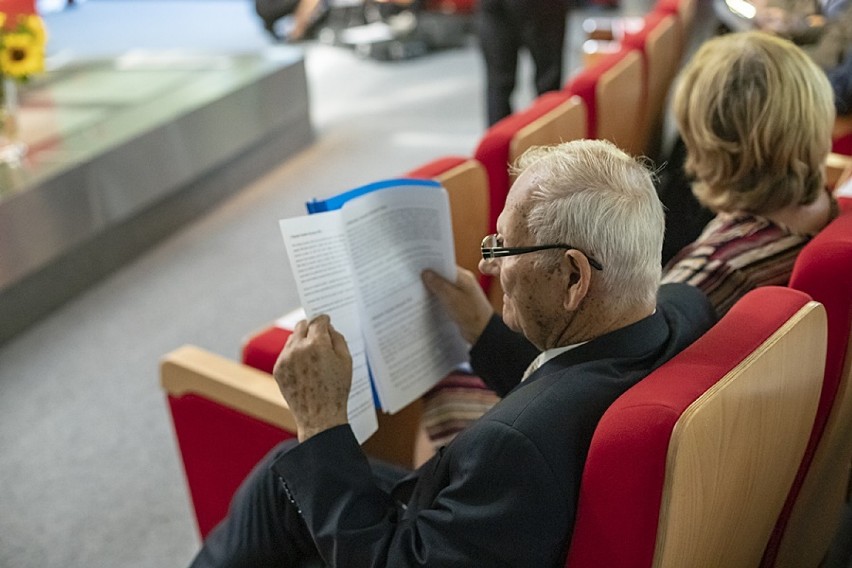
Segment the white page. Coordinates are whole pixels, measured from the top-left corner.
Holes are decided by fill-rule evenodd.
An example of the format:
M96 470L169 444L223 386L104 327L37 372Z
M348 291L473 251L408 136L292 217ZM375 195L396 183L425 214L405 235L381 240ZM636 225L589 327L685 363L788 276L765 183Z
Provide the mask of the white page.
M353 268L361 302L361 318L371 369L381 405L386 412L397 412L424 393L453 369L467 360L467 346L454 323L422 283L421 272L428 267L454 281L456 270L448 198L443 187L402 187L373 192L348 202L343 207Z
M362 443L374 433L378 427L359 316L348 252L339 211L332 211L318 214L282 220L280 226L304 310L308 319L321 314L328 314L333 326L345 337L353 360L352 384L347 407L349 422L358 441Z

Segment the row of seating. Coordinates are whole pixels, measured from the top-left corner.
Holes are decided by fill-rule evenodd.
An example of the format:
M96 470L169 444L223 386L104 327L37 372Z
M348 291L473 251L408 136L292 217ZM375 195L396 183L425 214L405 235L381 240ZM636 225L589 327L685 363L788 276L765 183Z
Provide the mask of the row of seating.
M790 286L809 294L767 287L745 297L711 333L624 396L608 411L596 432L581 486L581 499L569 566L650 566L638 558L673 557L668 565L681 566L684 558L727 558L736 566L757 566L753 559L766 551L765 566L817 566L837 526L845 496L852 435L852 411L850 333L852 315L852 202L845 200L843 214L806 246L798 259ZM161 370L201 534L206 534L225 514L230 497L249 470L276 443L294 435L295 426L270 374L187 345L165 357ZM394 416L382 415L379 433L364 446L372 455L409 465L413 462L412 443L420 420L417 404ZM444 170L447 188L470 188L468 184L453 185L453 180L484 175L481 167L468 159ZM807 324L808 332L796 331L798 317L813 321L811 296L826 308L828 323ZM712 520L722 518L725 527L753 527L735 531L738 540L715 541L709 534L732 536ZM703 411L712 416L704 434L687 434ZM724 381L735 381L744 371L743 394ZM674 464L699 463L697 469L680 472ZM781 470L773 452L780 450L787 469ZM818 376L813 396L807 388L815 371ZM768 367L750 367L766 357ZM451 162L434 163L434 168L446 169ZM827 328L827 358L822 358L825 338ZM738 462L726 452L740 451ZM466 194L456 190L454 204ZM775 355L760 354L769 348Z
M440 180L450 196L458 264L475 271L479 256L478 241L493 228L511 182L506 165L529 146L585 137L605 137L636 153L647 153L657 142L665 98L685 43L695 1L661 0L647 17L644 30L624 39L625 48L572 77L562 91L541 95L531 106L494 125L484 135L472 157L440 157L406 175ZM293 436L294 422L269 373L289 331L274 325L246 340L242 365L188 345L167 355L161 365L161 378L169 403L200 532L203 536L225 515L231 495L252 466L277 442ZM836 517L839 479L837 464L849 463L850 436L835 408L850 397L840 377L849 375L848 349L852 304L836 297L852 283L846 273L843 287L834 286L838 277L822 278L826 290L812 283L790 286L807 291L828 308L829 356L816 418L807 403L783 410L790 420L774 432L766 424L742 429L746 434L764 428L770 438L753 438L734 431L727 443L750 448L796 437L787 430L803 431L793 414L815 427L806 429L800 450L792 442L783 454L796 463L789 476L771 473L773 503L747 501L730 488L720 492L760 512L759 527L730 546L738 555L748 548L750 558L766 551L766 566L817 566L788 560L801 552L814 558ZM688 374L697 398L680 400L675 417L686 416L705 404L727 406L726 398L700 394L724 388L711 386L743 365L749 369L753 359L767 358L794 376L804 376L805 370L779 359L773 338L802 333L814 344L813 353L819 353L818 337L825 323L789 323L820 319L804 295L784 290L756 293L683 357L698 357L695 369L705 368L700 356L718 365L710 375L692 376L690 359L678 359L662 369L672 373L647 384L665 385L642 394L655 399ZM583 485L577 531L568 561L571 566L647 566L639 558L680 558L670 565L683 565L683 557L696 557L699 540L688 549L690 530L708 528L693 517L686 525L675 513L677 500L659 501L647 487L637 487L634 497L642 496L643 503L623 501L630 514L621 515L636 545L651 546L651 553L637 556L631 546L606 541L616 520L608 503L594 505L604 492L596 488L601 481L592 452ZM412 441L419 427L420 411L417 403L395 416L381 415L379 432L364 445L367 453L409 466L417 462ZM802 274L815 274L852 259L852 216L847 206L844 215L808 246L800 261ZM676 485L686 502L702 493L709 480L692 471L677 486L665 468L681 459L671 452L681 442L669 441L664 427L650 443L667 450L670 456L648 453L648 464L667 472L653 479ZM603 468L632 472L633 463L610 452L612 440L601 428L601 446L607 457ZM763 471L738 468L728 470L730 483L764 482ZM748 347L741 358L726 348L732 336ZM757 312L770 317L759 330L744 326ZM763 392L782 383L765 386L766 373L757 373L754 384ZM497 310L502 293L492 284L490 294ZM606 481L608 492L635 487ZM815 511L822 511L822 524L815 528L811 522ZM789 533L806 544L791 550ZM821 365L822 358L812 356L801 361ZM806 497L812 510L795 498L799 492ZM600 555L609 553L620 557L604 561ZM679 417L668 425L679 430ZM733 561L726 565L758 565ZM829 475L838 483L825 485ZM773 405L787 399L771 399ZM637 483L650 481L641 475ZM637 449L634 457L647 454ZM834 440L820 445L821 438Z
M852 301L847 292L852 284L852 202L845 200L843 214L805 247L797 263L790 289L762 288L748 295L708 334L617 401L604 417L595 434L581 486L581 497L568 566L638 566L663 565L719 565L758 566L761 555L766 554L765 566L817 566L837 526L844 500L850 453L852 398L850 391ZM231 495L250 468L276 443L293 435L294 423L271 375L187 345L165 357L161 370L202 536L224 516ZM375 456L411 464L411 446L420 416L415 404L398 415L381 417L380 431L364 448ZM684 563L684 558L726 559L726 563ZM482 171L469 161L455 167L482 176Z

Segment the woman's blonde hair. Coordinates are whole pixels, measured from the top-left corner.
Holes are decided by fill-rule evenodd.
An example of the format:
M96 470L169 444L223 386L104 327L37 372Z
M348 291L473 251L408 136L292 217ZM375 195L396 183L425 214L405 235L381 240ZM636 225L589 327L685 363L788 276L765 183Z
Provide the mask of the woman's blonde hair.
M704 43L680 74L673 102L675 118L687 149L686 172L695 177L693 192L701 203L716 211L745 211L758 214L767 214L790 205L811 203L825 186L824 161L829 151L835 114L832 89L825 74L804 52L789 41L761 32L743 32L716 37Z

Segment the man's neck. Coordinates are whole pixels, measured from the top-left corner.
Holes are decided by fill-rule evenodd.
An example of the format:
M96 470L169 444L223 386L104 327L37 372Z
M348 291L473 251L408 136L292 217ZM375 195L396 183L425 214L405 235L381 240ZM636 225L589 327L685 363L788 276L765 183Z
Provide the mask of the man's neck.
M589 341L635 323L654 313L655 306L645 306L616 313L611 313L606 310L596 309L586 309L576 315L548 348L556 348Z

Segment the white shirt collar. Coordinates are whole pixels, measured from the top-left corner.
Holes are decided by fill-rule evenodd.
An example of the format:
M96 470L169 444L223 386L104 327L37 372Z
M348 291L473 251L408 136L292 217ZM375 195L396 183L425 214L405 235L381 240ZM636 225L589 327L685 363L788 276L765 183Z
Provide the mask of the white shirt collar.
M532 362L527 368L522 377L521 382L525 381L529 376L548 361L570 350L587 343L585 340L584 342L573 344L567 346L552 348L541 352Z

